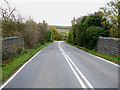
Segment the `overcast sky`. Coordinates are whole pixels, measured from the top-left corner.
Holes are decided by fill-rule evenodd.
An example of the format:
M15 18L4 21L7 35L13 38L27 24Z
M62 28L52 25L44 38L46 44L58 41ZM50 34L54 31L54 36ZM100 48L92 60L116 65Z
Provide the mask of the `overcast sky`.
M46 20L48 24L53 25L71 25L71 21L73 17L79 18L78 17L86 15L90 13L93 13L98 11L100 7L104 7L107 3L111 1L112 0L6 0L9 1L12 7L16 7L20 12L22 16L26 18L26 17L30 16L37 22L43 22L41 21Z

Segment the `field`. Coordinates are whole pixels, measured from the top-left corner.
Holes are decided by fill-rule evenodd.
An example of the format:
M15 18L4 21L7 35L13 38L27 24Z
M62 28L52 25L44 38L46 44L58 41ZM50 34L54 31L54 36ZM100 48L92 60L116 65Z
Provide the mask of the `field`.
M59 33L65 32L66 33L70 32L69 31L69 29L57 29Z
M72 26L55 26L55 27L58 31L60 33L68 33L71 27Z

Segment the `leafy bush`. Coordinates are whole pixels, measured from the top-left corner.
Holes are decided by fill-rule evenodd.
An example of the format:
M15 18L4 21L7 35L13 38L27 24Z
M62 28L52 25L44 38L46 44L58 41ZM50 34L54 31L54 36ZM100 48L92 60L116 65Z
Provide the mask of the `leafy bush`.
M112 37L120 38L120 29L117 27L111 27L113 28L109 29L109 35Z
M48 42L52 41L51 40L51 34L50 30L47 30L47 32L45 36L45 40Z
M67 42L72 43L72 42L71 38L72 40L71 29L70 31L67 35Z
M99 19L99 17L94 15L90 15L84 22L83 24L87 27L85 28L87 28L91 26L101 26L101 21L102 21L100 17Z
M104 36L102 37L108 36L108 32L104 27L93 26L89 27L86 31L86 42L85 47L89 49L94 49L97 43L98 37L100 36Z
M49 29L51 33L51 41L57 40L61 40L61 35L60 34L54 26L50 26L49 24Z
M85 39L86 30L86 26L82 24L80 24L79 26L78 24L77 34L76 32L77 38L76 36L77 40L77 45L82 46L84 45L85 41L86 37Z
M32 49L36 47L39 43L39 33L37 29L37 24L31 20L30 20L26 22L26 27L24 31L24 38L25 46L27 49L31 49L32 47Z
M47 40L46 41L47 28L47 24L44 20L43 23L38 23L37 27L38 26L37 30L38 28L39 34L39 43L44 44Z

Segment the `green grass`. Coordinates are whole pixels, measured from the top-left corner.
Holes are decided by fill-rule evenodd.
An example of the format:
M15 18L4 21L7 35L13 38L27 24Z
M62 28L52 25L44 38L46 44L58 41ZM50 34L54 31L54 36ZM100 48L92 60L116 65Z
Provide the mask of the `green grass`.
M2 62L2 67L3 65L2 70L2 77L0 81L2 82L8 79L14 72L28 60L40 50L44 48L46 46L52 42L48 42L50 43L47 43L43 45L41 45L37 47L34 49L30 49L25 51L24 53L17 57L13 58L11 59L13 60L7 60L7 62ZM1 73L1 69L0 67L0 71Z
M92 54L100 57L115 63L119 65L120 65L120 58L114 56L108 55L98 52L94 50L90 50L85 48L86 47L81 47L77 45L75 45L71 43L66 42L66 43L76 47L83 50Z

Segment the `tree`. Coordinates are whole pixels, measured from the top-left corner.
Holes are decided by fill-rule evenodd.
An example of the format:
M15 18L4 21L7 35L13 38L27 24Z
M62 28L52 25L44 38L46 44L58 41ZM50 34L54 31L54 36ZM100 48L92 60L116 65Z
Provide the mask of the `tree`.
M110 23L105 20L107 20L104 16L103 18L103 13L99 11L100 12L96 12L93 14L88 15L90 16L85 16L77 18L78 19L73 18L72 23L72 28L68 35L67 40L67 41L76 45L82 46L86 47L90 49L94 49L92 48L95 47L97 41L97 37L98 39L99 35L108 36L108 30L106 30L110 28L109 24ZM105 34L105 35L103 34L104 32Z
M84 22L83 25L87 26L86 27L86 29L91 26L102 26L101 22L105 21L106 20L102 18L101 13L102 12L95 12L95 13L90 15Z
M61 36L59 32L57 30L53 25L49 25L49 29L51 33L51 41L57 40L61 40Z
M88 17L89 16L83 16L80 22L82 22L79 24L83 24L84 22Z
M87 42L84 46L89 49L94 49L97 43L98 37L101 36L105 37L108 36L108 31L103 27L96 26L93 26L89 27L86 31L86 40Z
M104 17L107 17L107 19L112 25L112 27L109 31L111 37L115 37L120 38L120 33L119 35L120 31L120 1L118 0L112 0L111 2L107 3L107 7L100 8L100 10L104 13Z
M13 36L22 36L24 28L25 28L25 26L23 22L23 18L21 18L20 14L16 13L19 15L17 15L19 17L16 17L15 13L14 15L14 12L18 11L14 8L11 8L10 4L5 0L4 1L7 7L5 8L0 8L1 12L1 16L2 20L1 18L2 24L2 38L5 38Z
M100 9L104 14L105 17L107 17L107 19L111 24L112 22L113 26L118 26L120 29L120 1L118 0L112 0L111 2L107 3L107 6L105 7L100 8Z
M26 26L24 32L24 40L26 49L31 49L32 47L32 49L36 47L36 45L37 47L40 42L39 38L40 40L40 32L39 34L37 23L32 20L27 20L26 22Z
M67 42L72 43L72 38L71 29L70 31L67 35Z

